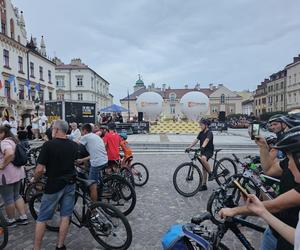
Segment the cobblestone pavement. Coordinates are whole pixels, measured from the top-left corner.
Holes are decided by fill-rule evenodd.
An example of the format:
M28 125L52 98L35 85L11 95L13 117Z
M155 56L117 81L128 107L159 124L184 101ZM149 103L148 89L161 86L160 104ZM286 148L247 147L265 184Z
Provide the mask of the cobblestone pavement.
M140 161L146 164L150 172L150 179L146 186L141 188L136 187L137 197L137 204L135 209L132 214L128 216L133 232L133 241L130 249L137 250L161 249L160 239L163 234L172 224L189 222L191 217L205 210L207 201L212 190L217 187L216 183L210 181L208 191L202 192L191 198L185 198L179 195L175 190L172 183L172 177L174 170L179 164L188 160L187 156L183 154L170 155L166 154L156 155L141 155L135 156L135 161ZM31 221L29 225L10 229L9 242L7 249L32 249L33 236L34 230L34 221ZM66 243L68 249L101 249L97 243L91 236L89 232L86 228L79 229L75 226L71 226L70 232L67 238ZM47 231L45 235L43 247L46 249L55 249L55 245L57 234L52 232ZM230 249L243 249L234 236L228 233L224 241ZM261 234L248 230L246 234L257 250L261 239Z

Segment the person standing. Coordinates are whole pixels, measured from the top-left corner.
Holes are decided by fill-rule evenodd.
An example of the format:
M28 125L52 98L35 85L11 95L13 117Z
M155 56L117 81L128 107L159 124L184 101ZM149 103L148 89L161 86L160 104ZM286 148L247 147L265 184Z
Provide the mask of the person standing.
M81 133L77 126L77 124L78 123L74 122L70 124L72 130L71 131L70 135L68 135L68 138L76 142L80 140L81 136Z
M105 144L106 149L108 158L108 165L110 168L114 168L118 166L117 165L116 161L119 161L120 159L120 153L121 137L115 131L115 130L116 127L114 123L109 123L108 126L108 131L103 138L103 140Z
M214 153L213 134L211 130L209 128L210 123L209 120L203 119L201 119L200 123L201 131L198 135L194 142L187 148L186 147L186 151L188 151L199 142L200 142L200 146L201 156L199 160L202 162L203 166L203 184L201 188L200 187L200 191L204 191L207 190L207 184L206 186L207 180L207 174L209 174L208 180L211 180L212 178L211 168L208 162L208 160L212 157Z
M56 120L53 125L52 134L53 140L44 143L37 161L37 167L32 182L36 181L45 173L47 179L45 187L45 191L42 197L40 209L36 223L34 245L34 250L40 250L46 226L46 222L52 219L54 213L59 203L60 206L60 227L57 246L56 249L66 249L64 242L68 232L70 221L70 217L73 212L75 201L75 184L76 172L74 164L78 157L78 144L72 141L67 139L68 123L61 120Z
M8 218L7 220L8 226L24 225L28 224L27 217L25 211L25 206L23 198L21 197L19 193L21 181L25 176L24 168L14 166L12 162L14 158L14 154L16 146L18 141L11 132L11 129L9 125L0 126L0 165L0 193L4 201L6 213ZM17 220L15 217L15 212L16 208L20 216Z
M10 116L10 119L9 124L11 128L11 131L14 136L18 135L17 134L18 123L17 122L13 116Z
M38 140L39 138L39 121L40 119L35 113L32 117L32 131L34 135L35 140Z

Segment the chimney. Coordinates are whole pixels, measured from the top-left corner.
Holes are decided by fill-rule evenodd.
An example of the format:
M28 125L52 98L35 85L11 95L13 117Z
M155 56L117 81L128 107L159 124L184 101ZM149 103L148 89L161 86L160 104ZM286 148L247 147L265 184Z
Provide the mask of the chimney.
M53 61L57 66L62 65L63 65L63 63L59 58L55 57L53 60Z
M71 60L71 65L82 65L81 59L79 58L75 58Z
M164 92L166 88L166 84L162 84L162 91Z
M223 84L218 84L218 88L223 87Z
M155 88L155 84L153 82L151 85L152 90L153 89Z
M213 84L209 84L209 89L211 90L215 89L214 88Z

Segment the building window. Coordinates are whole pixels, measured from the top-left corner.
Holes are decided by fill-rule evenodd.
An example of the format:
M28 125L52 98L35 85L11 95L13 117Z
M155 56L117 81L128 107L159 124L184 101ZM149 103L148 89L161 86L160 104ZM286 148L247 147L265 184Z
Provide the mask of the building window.
M11 98L10 89L10 85L7 80L6 82L5 80L5 98L6 96L9 101Z
M294 83L296 83L296 74L294 74Z
M2 20L1 25L1 32L4 34L6 34L6 22L5 24Z
M59 94L57 99L61 101L65 100L64 99L64 94Z
M175 106L171 105L170 108L170 114L175 114Z
M43 80L43 68L41 65L39 68L40 80L44 81Z
M281 82L281 89L285 88L284 87L284 82Z
M24 96L24 85L19 85L19 98L20 100L24 100L25 99Z
M76 77L77 79L77 86L78 86L82 87L83 85L83 76L78 76Z
M63 88L65 86L64 81L64 76L56 76L56 86L59 87Z
M212 107L212 112L215 113L219 112L218 111L218 108L215 106Z
M169 96L170 102L175 102L176 98L176 93L170 93Z
M10 21L10 25L11 37L13 39L15 39L14 23L14 21L11 17Z
M280 89L279 88L279 84L276 84L276 90Z
M276 95L276 99L275 97L276 102L278 102L278 95Z
M51 70L48 70L48 82L51 83L52 83L52 74Z
M289 84L291 84L291 76L289 76Z
M297 96L295 92L294 94L294 101L296 104L297 100Z
M35 99L35 94L36 92L34 87L32 87L30 92L31 94L31 100L34 101Z
M266 104L266 98L262 98L262 104Z
M94 79L95 78L91 77L91 89L95 88L94 87Z
M221 96L221 104L224 104L225 102L225 95L223 93Z
M283 97L284 97L282 93L281 95L281 101L283 101Z
M30 62L30 77L33 77L34 79L34 63L32 62Z
M18 59L19 72L22 73L23 73L23 57L19 56Z
M78 95L78 100L81 101L83 100L83 95L84 94L80 93Z
M19 34L18 37L18 42L21 43L21 39Z
M261 99L259 99L259 105L261 105Z
M52 99L52 92L49 92L49 101L53 100Z
M3 51L4 65L4 66L9 68L9 51L5 49Z

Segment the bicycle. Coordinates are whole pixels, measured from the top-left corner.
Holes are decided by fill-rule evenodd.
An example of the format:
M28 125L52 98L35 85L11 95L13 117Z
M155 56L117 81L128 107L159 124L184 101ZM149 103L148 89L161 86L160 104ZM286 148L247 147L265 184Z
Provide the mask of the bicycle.
M243 227L249 228L262 233L265 231L265 228L257 225L246 220L234 217L226 219L224 223L217 225L217 229L211 230L205 225L203 225L204 221L211 220L211 216L209 213L205 213L200 216L192 219L190 223L183 225L173 225L165 235L166 236L170 236L172 232L177 234L182 237L177 237L177 240L173 235L174 240L171 244L175 247L177 243L182 244L186 247L182 249L192 250L196 249L205 250L229 250L229 248L221 242L228 230L232 231L238 239L247 250L254 250L254 248L245 236L241 231L240 228ZM163 248L169 250L173 249L172 246L168 248L167 247ZM177 232L172 229L176 227Z
M28 163L27 162L26 166L34 166L32 165L36 166L39 153L40 153L42 146L39 147L31 148L27 151Z
M127 249L130 247L132 240L132 232L131 227L126 217L117 209L112 205L100 202L92 203L88 195L90 186L97 183L94 181L87 180L77 177L76 180L75 205L73 215L70 220L70 222L79 228L85 227L89 230L93 237L100 245L106 249L120 250ZM42 193L38 193L29 201L29 209L34 219L36 220L38 215L42 196ZM47 228L53 231L58 231L59 229L57 217L59 219L59 206L50 224L47 224ZM121 244L117 242L122 238ZM76 211L81 208L80 212ZM121 231L123 227L124 232Z
M176 169L173 175L173 183L175 188L178 193L186 197L190 197L195 195L198 192L202 185L202 173L200 169L196 164L197 160L203 167L203 164L200 159L201 153L200 149L192 149L187 152L191 160L190 162L186 162L179 165ZM224 157L217 161L217 154L223 149L217 149L214 153L212 175L212 179L215 179L218 184L221 185L226 182L226 181L232 174L236 174L237 170L236 166L234 162L231 158ZM181 181L183 185L181 188ZM192 152L195 154L190 154Z

